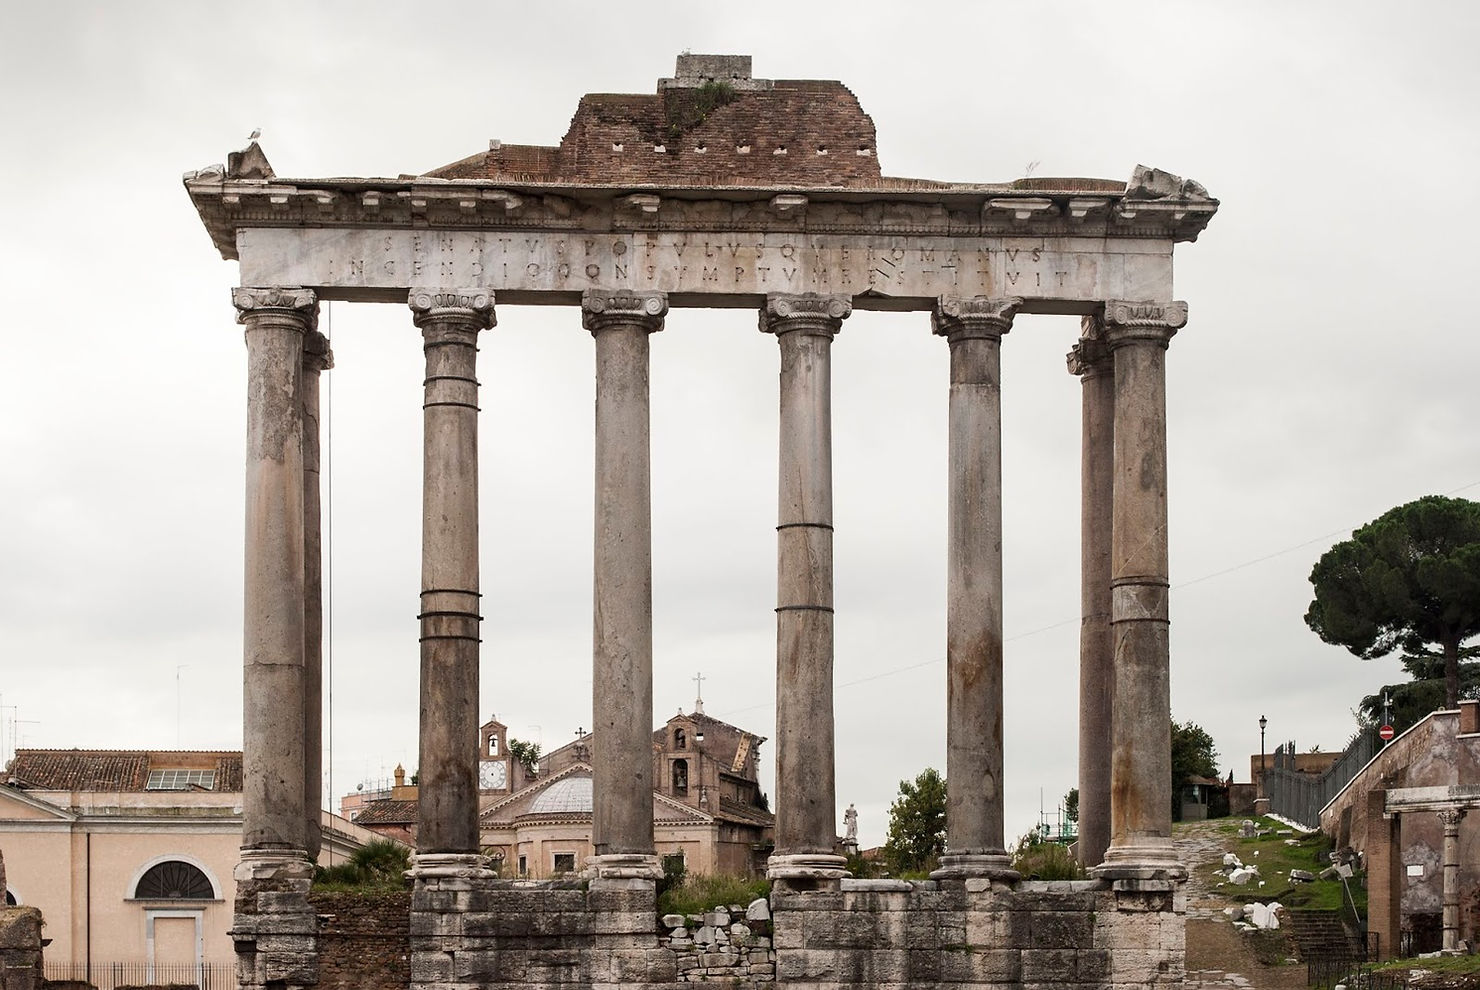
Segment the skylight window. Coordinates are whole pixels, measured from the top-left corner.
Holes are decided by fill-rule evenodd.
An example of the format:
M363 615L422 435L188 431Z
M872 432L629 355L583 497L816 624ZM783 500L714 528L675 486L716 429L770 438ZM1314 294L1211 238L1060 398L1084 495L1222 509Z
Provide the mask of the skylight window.
M215 777L215 770L162 769L150 770L145 786L145 790L188 790L196 787L208 790L214 789Z

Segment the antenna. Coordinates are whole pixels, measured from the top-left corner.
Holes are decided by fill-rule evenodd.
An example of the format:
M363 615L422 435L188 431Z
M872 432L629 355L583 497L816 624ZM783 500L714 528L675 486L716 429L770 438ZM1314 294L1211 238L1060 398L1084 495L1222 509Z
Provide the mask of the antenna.
M175 673L177 700L177 728L176 749L181 749L181 725L182 717L181 670L189 666L189 664L177 664L175 668Z

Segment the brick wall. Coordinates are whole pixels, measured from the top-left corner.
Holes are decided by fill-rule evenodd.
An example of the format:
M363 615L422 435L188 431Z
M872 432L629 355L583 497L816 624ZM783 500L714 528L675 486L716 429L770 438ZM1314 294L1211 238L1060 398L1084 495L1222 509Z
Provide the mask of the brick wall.
M657 94L590 94L583 97L558 148L506 144L429 173L441 178L649 185L824 187L879 184L875 126L850 89L834 81L777 81L771 89L734 92L729 100L714 106L714 96L695 88L672 88Z
M325 990L405 990L410 980L410 943L409 936L411 891L335 893L310 892L309 900L319 919L319 987Z

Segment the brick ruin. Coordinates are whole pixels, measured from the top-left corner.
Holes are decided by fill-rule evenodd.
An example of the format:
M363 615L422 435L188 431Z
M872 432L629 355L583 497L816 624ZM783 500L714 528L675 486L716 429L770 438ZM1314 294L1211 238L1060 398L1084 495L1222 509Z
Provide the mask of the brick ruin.
M1197 237L1219 206L1198 183L1139 165L1129 181L1042 177L1005 183L949 183L881 175L872 121L840 82L756 80L748 57L684 55L654 94L586 96L558 147L501 145L428 173L390 178L279 178L256 143L221 165L186 174L185 185L222 257L240 262L241 286L232 293L246 337L248 376L244 832L235 925L242 988L273 990L343 984L345 950L370 929L325 917L308 894L317 797L319 616L318 383L333 357L316 321L321 300L401 302L425 343L421 750L417 845L406 928L408 985L419 990L552 986L665 988L696 981L816 988L933 986L1146 988L1183 980L1186 871L1171 846L1165 355L1188 310L1172 293L1172 248ZM659 927L651 802L652 626L648 366L651 334L698 306L751 310L780 350L777 635L776 833L766 925ZM476 339L495 325L496 301L579 307L596 349L596 517L593 700L603 744L593 759L593 855L579 881L502 880L479 855L476 764L479 645ZM947 855L929 881L852 879L835 837L830 352L853 308L923 314L920 338L943 337L948 348ZM1003 838L1002 683L1001 346L1018 312L1075 317L1080 335L1067 363L1082 384L1081 857L1092 879L1059 883L1027 882L1012 871Z

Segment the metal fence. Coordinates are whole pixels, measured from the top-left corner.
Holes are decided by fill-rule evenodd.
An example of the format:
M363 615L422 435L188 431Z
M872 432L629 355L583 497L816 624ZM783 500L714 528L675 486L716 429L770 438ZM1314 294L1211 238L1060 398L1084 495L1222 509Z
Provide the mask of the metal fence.
M83 964L61 962L45 963L44 974L47 981L66 981L89 985L99 990L130 990L134 988L166 987L170 990L235 990L235 963L177 964L153 964L143 961Z
M1347 990L1405 990L1408 986L1406 971L1371 972L1361 968L1363 964L1360 960L1342 960L1334 959L1308 960L1308 986L1330 989L1343 986Z
M1375 731L1364 729L1355 734L1344 752L1324 773L1317 775L1296 771L1294 741L1276 747L1270 767L1263 771L1264 792L1270 803L1270 811L1312 829L1320 828L1320 810L1346 786L1352 779L1377 753L1381 744Z

